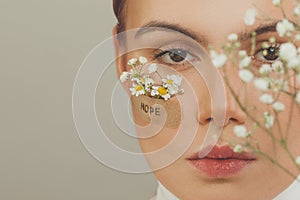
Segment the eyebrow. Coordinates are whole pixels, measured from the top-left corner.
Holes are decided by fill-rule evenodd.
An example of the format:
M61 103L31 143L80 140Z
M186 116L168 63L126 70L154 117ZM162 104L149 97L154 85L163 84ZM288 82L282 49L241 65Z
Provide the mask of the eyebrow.
M138 38L144 34L149 32L160 31L171 31L169 32L175 31L183 34L197 41L202 44L208 44L208 42L206 38L202 35L200 35L196 33L190 29L186 27L184 27L178 24L175 24L163 21L153 20L141 26L135 35L135 38Z
M265 24L260 24L258 27L251 31L246 31L238 33L238 37L240 41L244 41L249 39L252 38L252 33L255 32L257 37L258 36L269 32L276 32L276 26L278 22L278 21L273 22Z
M144 34L149 32L160 31L175 31L183 34L195 40L199 43L205 46L209 44L208 40L204 35L195 33L195 32L190 29L179 24L175 24L163 21L153 20L141 26L135 35L135 39L140 37ZM275 32L278 21L272 21L274 22L259 25L258 27L253 30L248 31L244 31L237 33L239 40L239 41L243 41L248 40L252 37L252 33L255 32L257 37L258 36L269 32Z

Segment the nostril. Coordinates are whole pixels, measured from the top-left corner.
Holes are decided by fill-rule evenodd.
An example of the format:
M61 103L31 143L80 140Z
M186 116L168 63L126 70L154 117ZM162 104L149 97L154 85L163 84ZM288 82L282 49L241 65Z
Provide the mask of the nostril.
M230 118L229 121L235 122L239 122L239 120L235 118Z
M213 121L213 118L211 117L209 118L207 118L206 121L208 123Z

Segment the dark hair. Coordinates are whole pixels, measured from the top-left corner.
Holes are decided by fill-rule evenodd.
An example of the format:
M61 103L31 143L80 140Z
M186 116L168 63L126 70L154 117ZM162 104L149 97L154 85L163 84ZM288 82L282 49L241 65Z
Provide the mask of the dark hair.
M117 26L118 33L124 31L125 29L125 5L127 0L113 0L113 5L114 13L118 21Z

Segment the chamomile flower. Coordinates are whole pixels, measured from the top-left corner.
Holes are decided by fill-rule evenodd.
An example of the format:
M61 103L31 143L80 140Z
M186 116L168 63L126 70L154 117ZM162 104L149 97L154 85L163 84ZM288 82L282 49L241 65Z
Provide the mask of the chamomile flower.
M167 78L166 79L162 79L163 86L166 88L167 88L174 85L179 86L181 85L182 77L178 75L167 75Z
M168 92L168 91L165 87L159 86L154 86L152 87L151 96L159 96L163 98L164 100L168 100L171 96Z
M146 76L144 79L145 90L148 92L150 92L151 89L154 83L154 81L151 77L150 79L150 76Z
M138 96L143 95L145 94L145 90L143 86L144 85L138 84L133 84L133 87L128 89L131 91L131 95L133 95Z

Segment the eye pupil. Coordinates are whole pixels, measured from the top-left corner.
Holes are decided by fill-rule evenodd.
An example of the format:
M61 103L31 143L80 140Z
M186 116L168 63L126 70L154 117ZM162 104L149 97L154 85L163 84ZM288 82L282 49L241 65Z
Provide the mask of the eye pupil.
M187 52L182 50L183 49L175 49L171 51L170 50L169 55L172 61L176 62L180 62L184 60L186 58Z
M279 56L279 47L276 47L272 46L268 48L263 50L263 55L266 60L276 60Z

